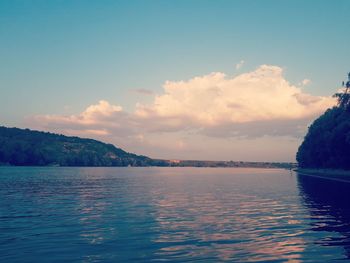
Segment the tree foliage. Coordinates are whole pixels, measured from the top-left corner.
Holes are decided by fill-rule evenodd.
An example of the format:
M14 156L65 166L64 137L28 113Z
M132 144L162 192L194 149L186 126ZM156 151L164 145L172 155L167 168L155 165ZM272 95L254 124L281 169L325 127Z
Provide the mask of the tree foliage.
M350 169L350 114L349 97L347 91L338 95L337 96L339 101L338 106L329 109L310 126L307 134L297 153L297 160L300 167L305 168L317 168Z
M24 129L0 127L0 164L17 165L36 165L40 166L45 165L72 166L144 166L153 165L156 161L146 157L126 152L110 144L103 143L99 141L55 134Z

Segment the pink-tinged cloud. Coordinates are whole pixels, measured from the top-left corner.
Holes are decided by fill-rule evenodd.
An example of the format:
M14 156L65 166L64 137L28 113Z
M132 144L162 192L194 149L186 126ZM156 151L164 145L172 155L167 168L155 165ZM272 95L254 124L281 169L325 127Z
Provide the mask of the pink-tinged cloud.
M235 70L238 70L242 67L245 62L246 61L242 60L240 62L236 64L235 68L237 69Z
M87 126L101 123L102 122L107 121L112 117L122 112L122 107L118 106L112 105L108 102L104 100L100 100L97 104L88 106L84 111L79 114L66 116L64 115L46 115L36 116L36 118L42 121L57 123L63 123L77 125L85 125Z
M231 77L219 72L193 78L189 80L176 82L168 81L163 86L164 92L155 96L153 102L148 105L137 103L134 113L124 112L121 106L114 105L102 99L96 104L89 106L80 113L71 115L40 115L29 118L29 127L72 135L97 138L112 143L131 151L156 157L171 158L233 159L238 160L240 156L245 156L244 160L272 160L258 158L262 156L267 158L268 154L262 154L263 150L252 150L269 142L269 149L275 147L273 160L293 160L296 149L307 128L311 121L327 109L335 104L334 97L314 96L303 91L303 85L293 85L284 78L282 68L276 66L262 65L254 71ZM209 147L211 151L205 151ZM279 142L273 146L274 142Z
M71 135L90 136L88 135L105 136L115 133L123 135L130 134L130 129L133 125L128 114L123 111L121 106L113 105L104 100L101 100L96 104L88 106L84 111L79 114L73 115L40 115L29 118L28 123L29 123L36 128L42 128L57 132L65 133Z
M155 97L153 104L149 105L138 104L135 114L141 118L151 119L160 118L167 118L176 119L179 126L189 121L193 126L206 127L210 127L230 124L279 120L294 120L303 119L316 116L328 108L334 105L335 101L330 97L315 96L305 93L302 89L289 83L283 76L283 72L282 68L275 66L262 65L253 72L243 74L230 78L223 73L218 72L184 81L175 82L167 81L164 86L164 93Z

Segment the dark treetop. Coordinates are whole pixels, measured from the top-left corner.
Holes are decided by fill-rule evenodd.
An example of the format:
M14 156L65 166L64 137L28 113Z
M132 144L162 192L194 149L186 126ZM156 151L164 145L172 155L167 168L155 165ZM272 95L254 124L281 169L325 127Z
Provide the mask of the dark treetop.
M349 75L349 80L346 84L343 92L334 95L338 100L338 104L337 106L327 110L324 114L314 121L312 125L310 126L307 134L297 153L297 160L301 168L320 168L343 169L350 170L350 96L349 92L350 84L350 73Z
M130 165L135 166L143 166L154 165L158 162L147 157L126 152L112 145L91 139L85 139L76 137L72 137L44 132L34 131L28 129L24 129L0 127L0 164L11 165L46 165L69 166L126 166Z

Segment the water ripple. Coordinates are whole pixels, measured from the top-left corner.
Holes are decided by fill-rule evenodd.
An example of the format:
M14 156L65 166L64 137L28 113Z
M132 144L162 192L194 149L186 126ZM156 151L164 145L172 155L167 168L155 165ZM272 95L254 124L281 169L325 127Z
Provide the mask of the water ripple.
M32 168L0 167L0 255L3 262L119 262L132 261L137 262L160 261L183 262L217 262L221 261L238 262L322 262L337 259L350 259L350 210L345 200L349 200L349 186L326 184L314 179L301 177L284 170L169 168Z

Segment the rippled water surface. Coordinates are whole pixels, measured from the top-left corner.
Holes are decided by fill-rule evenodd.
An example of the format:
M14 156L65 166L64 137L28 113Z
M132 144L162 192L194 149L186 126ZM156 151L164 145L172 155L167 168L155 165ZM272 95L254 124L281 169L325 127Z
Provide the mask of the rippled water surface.
M321 262L337 259L350 259L350 184L300 176L287 170L224 168L58 168L0 167L0 262L142 262L157 261L184 262L188 261L211 262L227 261L234 262Z

